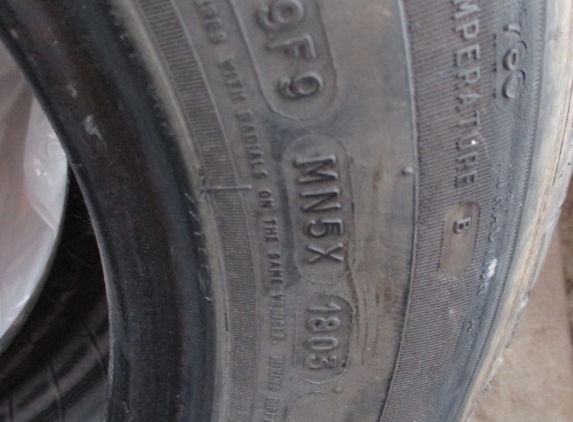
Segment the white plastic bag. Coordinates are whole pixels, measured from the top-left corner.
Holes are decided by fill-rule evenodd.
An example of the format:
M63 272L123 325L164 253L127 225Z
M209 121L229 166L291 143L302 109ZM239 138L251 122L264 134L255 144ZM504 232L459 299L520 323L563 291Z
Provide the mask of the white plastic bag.
M67 161L63 150L51 126L19 70L4 47L0 45L0 352L27 316L44 281L58 238L67 190Z

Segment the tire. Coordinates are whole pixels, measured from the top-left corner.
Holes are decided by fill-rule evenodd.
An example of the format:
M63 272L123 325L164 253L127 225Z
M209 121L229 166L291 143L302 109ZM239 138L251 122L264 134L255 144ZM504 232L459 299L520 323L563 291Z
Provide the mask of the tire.
M109 338L108 313L103 276L96 238L79 188L73 177L69 184L66 216L63 224L59 246L47 281L30 317L0 358L0 421L18 420L55 421L61 420L91 422L99 421L105 404L107 369L109 358Z
M0 7L0 26L5 40L29 76L66 149L93 221L102 259L110 318L110 363L105 418L110 421L461 421L466 419L489 380L528 295L557 220L571 170L571 5L566 0L341 1L303 0L246 1L112 0L6 0ZM52 401L14 400L9 388L0 391L0 420L90 420L95 411L75 404L71 386L59 386ZM60 412L50 417L41 412L56 401ZM58 385L60 367L51 370Z

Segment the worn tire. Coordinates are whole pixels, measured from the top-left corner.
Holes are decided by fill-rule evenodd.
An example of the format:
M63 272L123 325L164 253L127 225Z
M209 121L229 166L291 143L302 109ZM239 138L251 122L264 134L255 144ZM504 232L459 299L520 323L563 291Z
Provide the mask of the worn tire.
M557 219L571 170L571 4L565 0L355 0L196 0L6 0L0 7L2 34L33 82L64 143L94 222L105 271L111 330L111 354L106 418L111 421L427 421L452 422L466 419L492 373L526 299ZM70 401L59 417L77 410ZM11 413L18 420L18 403L11 403Z

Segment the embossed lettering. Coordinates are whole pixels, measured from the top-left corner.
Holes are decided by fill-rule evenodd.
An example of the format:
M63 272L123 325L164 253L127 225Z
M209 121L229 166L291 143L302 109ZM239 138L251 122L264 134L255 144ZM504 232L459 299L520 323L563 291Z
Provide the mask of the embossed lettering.
M275 227L268 227L268 226L264 228L265 234L265 241L268 242L277 242L279 241L278 234L278 229Z
M317 352L323 352L330 351L334 350L338 348L340 343L335 337L311 337L307 342L307 347L311 350Z
M239 125L242 140L245 146L249 161L252 176L256 179L264 179L268 177L268 172L265 168L266 162L264 153L260 142L259 135L255 126L254 117L253 113L250 110L236 113L236 118Z
M477 42L480 29L479 15L477 13L480 9L476 0L452 0L453 5L454 31L460 35L461 43L454 51L454 58L455 74L459 82L457 85L458 91L456 95L459 103L456 109L458 113L458 126L462 131L456 143L456 148L459 152L455 158L455 187L463 188L475 183L477 179L477 169L479 156L478 148L483 145L483 138L480 133L481 127L480 104L483 95L479 92L479 82L481 78L481 45Z
M480 133L476 130L475 130L470 133L462 136L457 143L458 150L462 151L466 151L478 147L481 142L481 137Z
M456 66L464 66L470 63L480 59L480 48L479 44L475 44L468 47L462 48L456 51L455 56L455 62Z
M480 126L481 124L480 114L479 110L476 110L473 116L469 118L465 118L459 121L458 125L461 127L474 126Z
M504 82L501 85L501 93L503 97L498 102L505 100L505 105L511 104L514 99L518 97L525 83L525 73L522 62L527 52L526 46L522 39L520 23L513 23L506 26L502 37L498 45L504 45L502 51L505 50L501 63L503 67L499 69L498 78Z
M269 190L263 190L259 192L259 204L260 208L274 208L274 202L272 196L272 192Z
M281 292L281 294L272 294L271 297L272 300L270 309L271 315L271 339L275 342L285 339L285 307L284 296Z
M237 69L234 58L229 58L221 62L217 65L221 71L224 78L228 93L232 101L239 102L247 99L246 91L240 76Z
M314 253L314 256L308 259L308 263L313 264L323 259L330 260L337 262L344 262L344 257L337 253L343 250L345 244L338 243L325 250L319 247L311 245L307 245L306 248L309 251Z
M515 99L518 95L520 86L523 82L524 76L523 72L514 72L507 76L502 88L502 91L505 97L509 99Z
M276 422L277 418L278 410L279 399L274 397L266 397L264 404L264 416L262 422Z
M281 258L280 254L269 254L269 280L272 285L283 284L283 278Z
M290 181L287 185L289 201L292 205L291 216L295 232L296 247L295 256L296 262L303 275L310 280L326 283L337 283L349 271L345 263L352 259L353 246L350 242L351 234L348 219L353 217L350 196L351 189L348 176L348 160L340 143L330 138L318 135L310 135L295 141L283 156L283 168Z
M457 157L457 161L459 165L458 168L459 171L464 171L476 166L477 165L477 161L478 155L477 151L474 151L467 154L462 155Z
M328 302L326 305L320 306L312 306L308 308L309 312L316 313L336 313L341 311L343 309L337 304L332 302Z
M456 233L460 233L466 230L470 229L472 221L472 217L468 217L460 220L457 220L454 224L454 232Z
M520 49L515 46L513 47L512 47L507 51L503 61L504 66L506 69L511 71L516 70L520 60Z
M477 4L475 4L477 0L453 0L454 5L456 5L455 19L461 19L479 11L480 10Z
M281 388L283 372L284 358L281 356L270 356L268 376L269 376L267 385L268 389L272 391L279 391Z
M279 236L278 223L276 218L272 217L268 217L263 219L263 227L264 239L266 243L273 242L279 242Z
M268 309L270 313L270 338L272 343L276 344L286 338L285 324L286 312L286 308L284 289L283 268L281 254L277 252L272 252L267 254L267 264L266 287L269 291L269 304ZM264 220L270 222L276 221L275 217L269 217Z
M310 369L314 370L318 370L328 368L336 368L338 361L337 356L333 355L325 356L320 356L313 354L308 356L308 357L305 361L305 366Z
M469 86L471 85L475 85L481 78L481 68L478 66L470 69L463 69L458 72L458 77L463 80L465 85Z
M223 22L219 16L218 10L215 4L210 0L197 0L195 4L200 15L203 20L203 24L210 42L217 45L224 43L228 40L228 35L223 26Z
M476 38L479 34L479 20L475 19L470 22L464 23L460 25L455 28L456 32L460 32L463 38L468 41Z
M277 0L270 6L265 5L261 6L257 15L259 24L267 31L278 32L298 25L304 19L304 8L300 1L296 0Z
M477 179L477 170L476 172L475 170L470 172L458 175L456 178L456 186L459 187L466 186L475 183Z
M308 321L307 325L310 331L315 332L334 331L340 328L341 324L340 319L335 316L324 317L316 317L312 318Z
M442 241L442 251L440 263L440 270L442 277L449 278L459 277L466 272L471 265L474 254L478 223L480 213L479 204L472 202L463 202L452 207L446 216Z
M312 60L317 58L316 48L313 39L308 33L300 37L270 43L266 46L270 50L283 50L289 57L296 58L302 58L306 60Z
M297 158L294 163L296 167L300 169L303 175L297 179L298 183L304 184L321 182L326 181L336 181L339 177L339 172L333 169L338 161L336 155L327 155L325 156Z
M300 351L304 368L308 369L307 376L316 381L327 381L332 379L343 372L347 364L351 317L349 313L351 309L349 304L337 296L325 296L318 298L312 298L307 308L306 320L304 329L306 333L302 337L304 347Z
M460 102L460 106L458 108L460 111L473 105L481 99L481 95L475 92L467 91L468 92L459 93L458 98Z
M246 33L246 39L263 93L272 110L285 116L299 120L308 119L324 112L326 106L332 102L336 88L336 74L317 0L230 0L235 6Z
M337 200L340 196L340 190L337 188L331 188L329 189L310 191L304 191L300 193L300 198L311 199L315 199L312 201L307 203L301 207L302 210L309 213L314 212L320 212L338 210L342 208L341 202Z
M285 77L279 83L279 90L284 98L295 99L308 97L316 94L322 90L324 86L324 82L321 76L314 72L308 72L301 75L299 75L293 78Z
M306 234L310 237L317 238L322 238L331 234L336 236L340 236L344 234L344 222L340 219L321 219L317 220L313 219L306 222L304 230Z

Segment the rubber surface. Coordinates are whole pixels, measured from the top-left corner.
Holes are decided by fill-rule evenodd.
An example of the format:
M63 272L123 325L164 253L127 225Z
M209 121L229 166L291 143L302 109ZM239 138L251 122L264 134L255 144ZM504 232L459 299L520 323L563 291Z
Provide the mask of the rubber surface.
M0 357L0 422L23 421L59 421L64 420L94 422L100 420L105 401L107 370L109 359L109 334L108 317L103 276L95 235L77 183L72 179L69 191L69 195L60 245L48 279L33 312L8 349Z
M107 414L108 420L316 421L460 421L467 415L487 379L517 315L554 222L570 172L567 128L571 89L569 4L555 0L352 1L288 0L267 1L155 0L96 2L18 0L1 13L5 33L34 77L61 131L92 214L101 247L110 303L112 358Z
M219 382L215 420L416 420L458 420L464 411L465 397L482 358L500 304L518 236L537 133L546 25L545 2L458 1L438 3L424 1L388 2L321 3L312 1L238 2L165 2L149 0L118 5L120 13L131 17L127 24L151 70L181 139L193 143L191 173L206 205L200 206L211 262L222 258L213 281L213 296L218 318Z
M119 27L112 17L110 7L104 2L18 1L3 2L0 8L2 35L31 80L65 149L86 201L95 230L104 270L110 320L110 348L109 379L105 412L108 419L120 421L199 420L211 407L209 388L211 377L205 376L211 371L208 308L199 280L201 273L197 258L200 254L185 175L180 154L158 109L146 75L127 41L119 36ZM66 420L65 414L56 417Z

